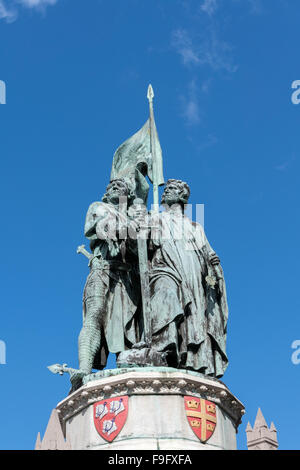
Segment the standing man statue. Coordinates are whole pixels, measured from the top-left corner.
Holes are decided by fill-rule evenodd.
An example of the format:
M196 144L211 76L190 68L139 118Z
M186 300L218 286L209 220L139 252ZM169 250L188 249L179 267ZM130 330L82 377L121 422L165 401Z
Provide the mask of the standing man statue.
M167 353L168 366L193 370L210 376L221 377L226 369L228 361L226 354L226 336L228 311L227 306L225 284L219 258L211 247L200 224L193 222L184 215L184 205L188 203L190 192L189 186L181 180L168 180L161 201L167 210L160 214L158 219L159 225L158 231L151 241L153 253L150 272L151 286L152 334L152 347L159 351Z
M79 369L82 375L90 374L93 369L103 369L106 364L108 353L118 353L129 348L138 341L137 330L137 309L139 298L139 285L135 268L137 264L134 254L126 249L127 217L127 202L129 206L135 196L124 179L120 178L111 181L101 202L95 202L90 205L86 218L84 231L85 235L90 241L92 256L90 260L90 272L85 285L83 297L83 325L78 339L79 353Z

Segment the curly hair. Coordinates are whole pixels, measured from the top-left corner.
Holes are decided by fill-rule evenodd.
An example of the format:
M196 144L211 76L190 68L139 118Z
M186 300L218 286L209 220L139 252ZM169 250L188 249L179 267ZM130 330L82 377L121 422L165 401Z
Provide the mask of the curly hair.
M181 180L173 179L169 179L166 183L166 188L169 184L173 184L179 187L181 193L180 198L180 202L182 202L182 203L187 205L190 194L190 190L189 185L185 182Z
M134 200L136 196L133 189L131 184L124 178L116 178L112 180L111 180L106 189L106 193L103 195L102 200L103 202L107 203L107 189L110 184L115 181L118 181L122 183L125 188L126 186L128 203L129 204Z

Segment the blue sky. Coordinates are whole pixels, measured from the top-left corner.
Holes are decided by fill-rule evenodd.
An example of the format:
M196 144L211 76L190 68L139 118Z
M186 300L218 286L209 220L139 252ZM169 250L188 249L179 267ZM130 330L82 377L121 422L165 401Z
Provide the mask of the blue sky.
M128 0L51 0L0 0L0 79L6 83L6 105L0 105L1 199L1 291L0 339L6 343L6 364L0 365L0 449L33 449L38 430L44 433L51 411L69 390L68 378L51 375L46 366L58 362L77 367L77 339L81 325L81 297L88 269L85 257L76 254L77 245L88 242L83 237L84 218L89 204L102 196L109 178L113 154L117 147L141 127L148 117L147 86L151 82L155 91L154 108L164 160L165 178L179 178L189 182L191 189L191 203L205 204L205 230L209 240L221 259L227 285L229 307L228 352L230 364L222 380L247 408L237 436L239 449L246 449L245 428L248 421L253 423L259 406L269 424L274 420L281 449L299 449L300 427L300 366L292 363L292 342L300 338L299 257L299 141L300 107L292 103L292 81L300 79L300 61L297 48L300 38L300 4L298 0Z

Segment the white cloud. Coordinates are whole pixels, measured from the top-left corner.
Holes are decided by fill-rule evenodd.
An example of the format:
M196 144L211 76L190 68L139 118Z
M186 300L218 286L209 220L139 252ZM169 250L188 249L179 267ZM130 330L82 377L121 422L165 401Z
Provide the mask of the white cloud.
M4 19L8 22L12 22L17 19L18 11L18 6L21 6L25 8L44 10L48 6L55 5L58 0L0 0L0 20Z
M4 2L4 0L0 0L0 19L4 19L8 22L11 22L15 20L17 14L15 10L16 9L8 8L7 6Z
M233 4L235 3L235 4L239 3L244 6L245 4L247 8L248 8L250 13L255 15L259 15L263 13L263 0L232 0Z
M53 5L57 3L57 0L18 0L18 4L19 3L26 7L30 8L34 8L45 7L49 5Z
M209 28L203 38L196 38L192 39L191 35L186 29L178 29L172 32L171 44L181 57L184 64L188 66L197 65L207 65L215 70L224 70L231 73L235 72L237 68L233 63L231 55L231 47L225 42L219 39L215 28Z
M182 110L182 115L185 121L188 126L194 126L199 124L201 120L200 116L199 95L197 85L195 80L191 80L188 85L188 90L186 96L181 95L180 98Z
M217 144L218 143L218 139L216 135L212 133L209 133L208 135L203 138L202 142L201 142L197 145L197 149L198 151L202 151Z
M172 45L176 50L181 57L185 65L192 64L199 64L200 62L195 46L193 45L190 37L186 30L182 29L178 29L173 32L171 41Z
M199 105L196 99L194 98L189 98L184 104L185 110L184 108L183 115L184 119L185 117L186 123L190 126L199 124L200 120L199 111Z
M200 7L200 11L201 10L210 16L213 16L216 12L218 8L220 3L227 6L228 0L224 1L220 0L203 0L203 2ZM254 14L261 14L263 9L263 7L262 0L232 0L234 4L235 3L243 3L243 5L247 5L247 3L250 8L250 12Z
M201 6L201 10L208 14L210 16L212 16L214 14L218 7L217 0L204 0L204 1Z
M224 70L230 73L234 73L237 69L237 66L233 64L232 52L232 48L229 44L222 40L218 38L217 32L214 28L210 30L205 41L204 40L199 49L201 54L203 63L209 65L212 69L217 70Z

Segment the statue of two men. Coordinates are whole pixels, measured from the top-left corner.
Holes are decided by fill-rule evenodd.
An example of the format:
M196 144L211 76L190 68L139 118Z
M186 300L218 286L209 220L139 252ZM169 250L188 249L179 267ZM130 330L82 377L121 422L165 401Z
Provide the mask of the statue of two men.
M152 342L151 347L165 355L169 366L197 371L210 376L221 377L227 366L226 345L227 311L226 290L219 258L208 243L202 226L190 220L184 213L184 207L188 202L190 191L189 186L181 180L168 180L161 201L166 210L148 219L155 230L148 230L148 264L149 268ZM108 352L119 353L136 347L143 339L143 323L141 309L141 292L138 271L138 256L135 241L131 236L133 226L136 230L142 222L142 215L137 213L137 220L133 221L127 212L135 196L128 183L122 178L111 181L102 202L94 202L88 209L85 226L85 235L90 241L92 256L90 263L90 271L84 291L83 304L84 322L79 338L79 367L83 374L88 374L93 369L104 369ZM111 236L111 220L116 224Z

